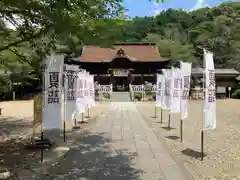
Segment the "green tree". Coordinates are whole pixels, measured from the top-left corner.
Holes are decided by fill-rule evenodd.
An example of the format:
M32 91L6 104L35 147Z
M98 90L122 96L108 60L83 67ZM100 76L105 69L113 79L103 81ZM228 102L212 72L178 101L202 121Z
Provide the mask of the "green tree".
M155 17L150 17L144 18L138 17L128 21L127 25L123 28L123 36L122 41L149 41L156 42L159 48L161 55L173 59L179 59L192 61L197 66L201 66L203 53L202 48L203 47L213 52L214 56L215 66L225 68L236 68L240 70L239 56L240 38L240 2L228 2L215 7L210 8L208 7L189 12L179 9L169 9L160 13Z
M100 1L96 0L71 0L67 1L63 0L56 1L44 0L35 1L17 0L2 0L0 3L0 17L1 21L7 21L11 23L16 29L16 37L14 41L9 41L5 44L1 44L0 51L6 50L19 44L25 42L33 40L47 34L52 37L59 36L59 37L66 36L70 34L75 34L83 41L94 36L96 40L97 38L102 39L101 33L96 30L99 26L99 20L101 23L103 19L117 17L121 13L123 9L120 4L122 0L104 0ZM105 31L104 36L107 32L107 28ZM9 31L7 28L4 32Z
M174 61L179 61L179 60L191 62L193 63L193 67L197 65L196 59L194 56L194 47L190 44L183 44L179 41L175 41L171 39L164 38L156 34L148 34L147 38L146 36L147 41L155 42L161 55L161 56L169 58L173 60Z

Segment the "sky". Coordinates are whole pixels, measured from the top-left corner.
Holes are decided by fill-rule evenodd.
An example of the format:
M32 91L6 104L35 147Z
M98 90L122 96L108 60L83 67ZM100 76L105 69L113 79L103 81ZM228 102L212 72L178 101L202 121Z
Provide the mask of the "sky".
M148 1L150 0L124 0L123 5L124 7L128 9L128 10L126 14L131 17L138 16L149 16L156 15L160 12L164 10L166 10L170 8L179 8L187 10L193 10L209 6L209 7L216 6L224 2L227 2L227 0L165 0L166 2L162 4L163 3L156 3L156 0L151 0L151 2Z

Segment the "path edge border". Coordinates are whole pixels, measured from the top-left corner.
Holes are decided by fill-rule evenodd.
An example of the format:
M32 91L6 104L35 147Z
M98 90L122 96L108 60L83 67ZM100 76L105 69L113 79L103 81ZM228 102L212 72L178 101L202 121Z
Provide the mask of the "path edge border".
M154 129L152 124L149 122L148 118L144 117L139 111L137 108L137 112L138 111L140 115L148 125L152 129L154 133L160 141L166 150L168 150L169 154L173 159L176 163L179 168L183 173L186 179L187 180L196 180L186 167L184 166L182 160L181 162L180 158L177 158L168 147L165 141L161 135Z

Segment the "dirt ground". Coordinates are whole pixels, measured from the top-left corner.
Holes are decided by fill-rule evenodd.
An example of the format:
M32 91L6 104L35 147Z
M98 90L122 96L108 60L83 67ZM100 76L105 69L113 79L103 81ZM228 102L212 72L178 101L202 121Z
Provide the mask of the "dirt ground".
M29 139L33 132L33 101L18 101L0 102L0 108L2 108L2 114L0 117L0 175L2 171L3 172L8 171L11 173L11 180L15 177L19 180L20 178L18 173L25 170L28 170L39 165L40 161L40 150L29 150L25 148L25 144L29 143ZM85 121L89 122L93 119L99 116L106 111L109 103L97 103L96 106L90 109L90 118L85 118ZM67 144L69 144L68 141L73 142L75 137L74 135L74 131L72 131L72 123L68 121L67 126ZM36 133L40 133L40 124L36 128ZM87 125L86 124L79 124L83 130ZM45 154L45 156L52 156L51 152ZM85 113L85 117L89 114ZM63 139L60 140L63 142Z
M168 112L163 110L163 124L160 123L160 107L157 111L157 119L153 118L154 114L154 103L138 103L139 112L143 112L142 114L150 123L156 132L160 134L164 138L169 149L175 158L181 161L197 180L240 180L240 109L239 111L240 104L240 100L217 100L217 129L212 131L205 131L204 138L204 149L206 156L202 162L199 157L201 136L202 118L203 113L202 109L203 101L191 100L189 103L189 117L183 123L183 143L181 143L179 139L180 133L180 114L175 114L171 115L171 124L172 128L169 132L166 128L168 125Z

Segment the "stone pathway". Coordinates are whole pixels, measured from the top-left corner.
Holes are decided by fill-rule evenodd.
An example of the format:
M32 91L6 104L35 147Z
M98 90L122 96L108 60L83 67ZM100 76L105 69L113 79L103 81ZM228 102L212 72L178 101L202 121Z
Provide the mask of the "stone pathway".
M112 103L110 110L104 115L99 118L96 123L89 132L86 132L83 137L80 137L76 144L56 166L49 168L46 176L39 178L45 180L95 180L187 180L173 159L165 148L160 142L158 138L140 115L136 108L134 103L129 102L123 103Z

